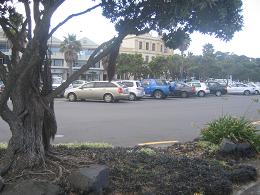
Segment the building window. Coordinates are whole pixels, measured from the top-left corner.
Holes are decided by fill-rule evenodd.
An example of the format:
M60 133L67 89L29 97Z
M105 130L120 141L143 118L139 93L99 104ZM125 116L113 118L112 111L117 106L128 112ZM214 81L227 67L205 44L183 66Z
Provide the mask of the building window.
M160 51L163 52L163 45L161 45Z
M150 43L146 42L146 50L149 50L149 44Z
M145 56L145 62L149 62L149 56Z
M79 60L72 66L75 67L81 67L87 63L87 61L85 60Z
M62 59L52 59L52 61L51 66L55 66L62 67L64 62L64 60Z
M139 42L139 49L142 49L142 42Z
M152 45L152 51L155 51L155 46L156 46L154 42Z
M0 51L4 52L8 52L9 51L9 47L8 42L4 41L6 42L0 42Z
M100 68L100 62L97 63L91 66L91 68Z

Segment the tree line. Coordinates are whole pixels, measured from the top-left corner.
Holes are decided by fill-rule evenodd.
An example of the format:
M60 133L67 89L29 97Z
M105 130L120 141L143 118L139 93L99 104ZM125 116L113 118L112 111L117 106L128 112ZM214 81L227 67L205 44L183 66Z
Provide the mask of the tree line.
M181 55L176 54L172 56L164 57L161 56L153 58L151 62L148 63L144 61L141 54L120 54L117 59L117 68L116 72L118 76L117 77L121 79L127 79L132 78L136 79L149 78L161 78L170 79L177 80L175 79L184 80L193 77L193 78L205 80L211 78L221 78L225 79L232 75L233 80L238 80L242 81L246 80L255 81L260 81L260 58L252 58L242 55L237 55L232 53L226 52L217 51L215 52L212 44L207 44L203 46L203 50L202 55L195 55L189 52L186 56L182 53Z

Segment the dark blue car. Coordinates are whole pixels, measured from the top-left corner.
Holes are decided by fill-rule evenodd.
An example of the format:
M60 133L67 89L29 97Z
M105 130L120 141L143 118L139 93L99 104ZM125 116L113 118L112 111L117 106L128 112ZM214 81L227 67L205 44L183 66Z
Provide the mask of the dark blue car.
M169 86L166 82L166 81L159 79L145 79L143 80L142 81L142 86L144 87L145 95L148 96L154 97L156 99L162 99L166 98L169 94Z

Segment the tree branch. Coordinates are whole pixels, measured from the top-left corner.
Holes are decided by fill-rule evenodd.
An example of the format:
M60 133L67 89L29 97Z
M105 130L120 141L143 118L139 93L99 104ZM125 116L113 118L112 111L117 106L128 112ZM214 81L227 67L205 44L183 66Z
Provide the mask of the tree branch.
M64 20L57 25L57 26L53 28L49 34L49 38L53 35L54 31L55 33L58 28L59 28L69 20L73 18L74 17L81 15L82 15L91 11L95 9L101 5L101 3L99 4L94 6L84 11L74 14L73 14L69 16Z
M33 9L34 13L34 20L36 24L38 23L40 19L40 14L41 16L39 8L39 1L41 0L34 0L34 5Z
M32 38L32 25L31 16L31 12L30 8L29 3L28 1L23 1L25 0L22 1L24 4L26 15L27 20L28 24L28 35L27 35L29 42Z

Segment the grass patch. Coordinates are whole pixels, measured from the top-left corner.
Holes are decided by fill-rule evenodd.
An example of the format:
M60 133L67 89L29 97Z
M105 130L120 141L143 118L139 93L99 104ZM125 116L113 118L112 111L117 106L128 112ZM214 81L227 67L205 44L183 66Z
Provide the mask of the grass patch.
M7 148L7 144L5 143L0 143L0 149L6 149Z
M219 147L219 145L213 143L208 141L199 141L197 144L199 148L201 148L211 153L213 153L217 151L218 151Z
M260 135L256 133L260 131L256 129L256 126L251 123L252 122L248 120L242 117L243 118L238 118L230 116L223 116L209 123L206 128L202 129L201 134L203 140L206 141L210 142L214 144L220 144L223 138L225 138L229 139L235 143L248 142L258 151L259 151L260 147Z
M80 149L84 149L99 148L113 148L113 145L108 143L92 143L86 142L84 143L68 143L56 144L53 146L60 147L68 148Z

